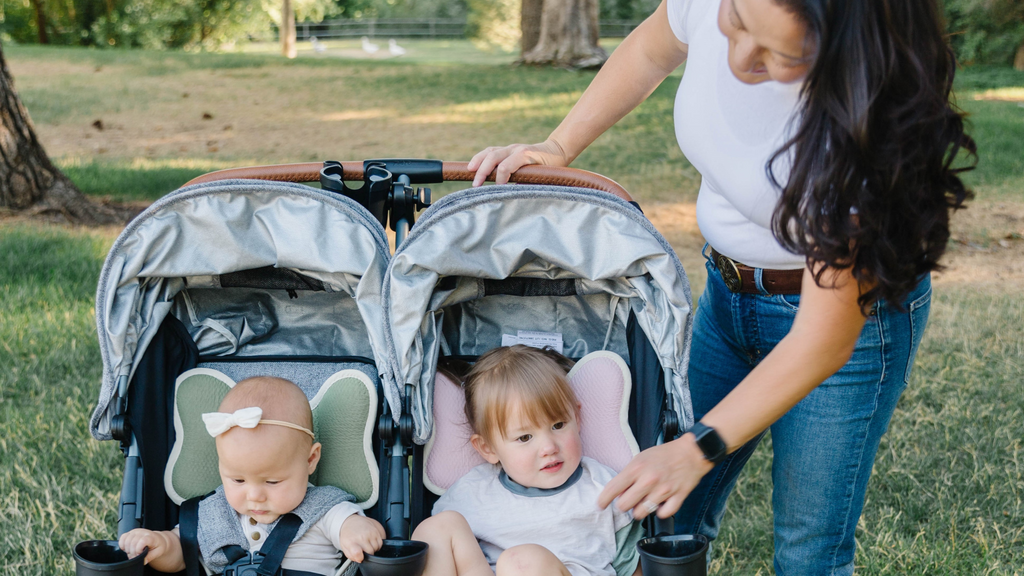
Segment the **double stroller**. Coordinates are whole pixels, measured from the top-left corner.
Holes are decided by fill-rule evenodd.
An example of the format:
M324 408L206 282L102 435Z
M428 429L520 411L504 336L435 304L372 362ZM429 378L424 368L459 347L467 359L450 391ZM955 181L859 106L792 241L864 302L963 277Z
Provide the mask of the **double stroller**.
M314 406L314 428L324 452L313 482L338 486L353 494L367 515L382 522L389 539L406 540L457 471L473 464L454 454L465 439L443 437L452 419L444 391L434 389L438 365L447 359L470 362L491 348L512 342L549 344L571 358L614 357L616 363L591 362L590 381L617 377L626 384L610 402L632 453L611 457L618 470L635 451L672 439L693 423L686 377L693 304L686 275L672 249L617 183L579 170L526 167L514 175L515 184L482 187L449 194L429 207L429 191L414 185L473 178L465 164L420 160L378 160L236 169L207 174L159 200L127 226L115 242L103 266L96 299L96 315L104 369L100 396L90 427L96 439L118 441L126 459L119 508L118 535L137 527L166 531L177 524L181 502L212 491L220 483L212 441L202 429L200 413L213 410L233 383L254 375L280 376L299 384ZM584 418L584 453L599 454L606 446L599 440L589 449ZM653 519L645 524L649 534L672 530ZM397 248L392 255L385 227L395 230ZM581 393L584 408L605 392Z

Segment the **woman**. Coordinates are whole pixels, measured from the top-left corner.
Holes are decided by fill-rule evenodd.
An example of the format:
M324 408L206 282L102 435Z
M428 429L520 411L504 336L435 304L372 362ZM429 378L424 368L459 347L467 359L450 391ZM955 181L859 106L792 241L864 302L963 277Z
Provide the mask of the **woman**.
M937 268L947 240L949 213L969 196L951 163L961 149L975 152L958 113L948 104L954 69L935 0L666 0L613 54L568 116L544 143L488 148L471 159L477 186L494 169L499 183L525 164L567 165L600 134L644 100L669 73L688 60L676 101L675 122L679 145L703 178L697 204L698 224L709 244L709 281L697 307L689 379L698 425L678 439L642 452L605 489L598 504L632 508L638 518L654 512L664 519L676 513L676 531L716 536L727 498L743 465L769 426L772 430L776 572L789 575L852 574L855 531L877 447L905 386L928 315L931 294L929 272Z

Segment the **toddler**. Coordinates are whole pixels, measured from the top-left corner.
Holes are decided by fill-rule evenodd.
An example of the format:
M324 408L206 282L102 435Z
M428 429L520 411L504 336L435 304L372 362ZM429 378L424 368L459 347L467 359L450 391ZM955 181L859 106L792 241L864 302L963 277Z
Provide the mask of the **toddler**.
M631 526L632 516L611 506L601 510L596 501L605 484L616 475L613 470L583 455L579 427L579 405L566 377L572 361L554 352L518 345L494 349L481 356L465 378L466 415L472 429L471 444L488 463L476 467L451 486L434 505L433 515L418 526L412 537L430 544L425 576L490 576L495 570L498 576L552 574L579 576L615 576L616 533ZM635 554L628 573L632 573L636 565Z
M294 513L303 521L283 560L282 568L322 574L334 574L342 555L356 562L361 562L365 553L374 553L382 544L385 534L379 523L364 516L350 494L333 487L314 487L307 482L320 460L321 445L314 441L312 415L307 397L294 383L280 378L258 377L240 381L224 398L218 412L202 415L208 431L215 438L222 486L199 503L198 540L202 563L215 573L221 573L228 561L224 548L235 544L250 552L258 551L282 515ZM132 558L148 547L145 563L162 572L177 572L185 568L179 531L178 527L170 531L133 530L121 536L118 544Z

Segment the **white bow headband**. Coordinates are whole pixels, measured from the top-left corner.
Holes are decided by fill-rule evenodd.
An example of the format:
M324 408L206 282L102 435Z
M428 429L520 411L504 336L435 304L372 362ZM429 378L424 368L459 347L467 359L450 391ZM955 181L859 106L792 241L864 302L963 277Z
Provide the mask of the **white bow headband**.
M292 423L283 421L262 419L262 409L258 407L250 407L240 409L232 413L225 413L215 412L202 414L202 418L210 436L216 437L236 426L248 429L252 429L260 424L281 426L300 431L309 435L315 442L315 436L312 431L302 426Z

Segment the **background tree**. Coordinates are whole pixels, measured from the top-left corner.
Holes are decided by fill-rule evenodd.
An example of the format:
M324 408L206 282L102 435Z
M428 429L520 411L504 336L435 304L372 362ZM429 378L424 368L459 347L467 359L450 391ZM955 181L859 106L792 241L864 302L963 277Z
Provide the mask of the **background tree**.
M71 223L91 225L102 224L124 224L133 214L132 210L114 206L98 204L85 197L63 173L53 165L35 134L29 117L16 92L4 57L2 44L0 44L0 208L26 213L50 215Z
M961 64L1015 65L1019 70L1024 70L1024 0L945 0L946 13L951 42Z
M282 54L287 58L295 58L297 55L296 38L296 29L295 14L292 5L292 0L283 0L279 31L282 48Z
M522 33L521 46L521 55L525 55L533 49L539 41L544 0L522 0L521 19L521 29Z
M520 58L523 63L537 65L551 65L575 68L587 68L598 67L604 63L608 56L606 51L598 45L600 5L599 0L544 0L541 15L541 23L538 42Z

